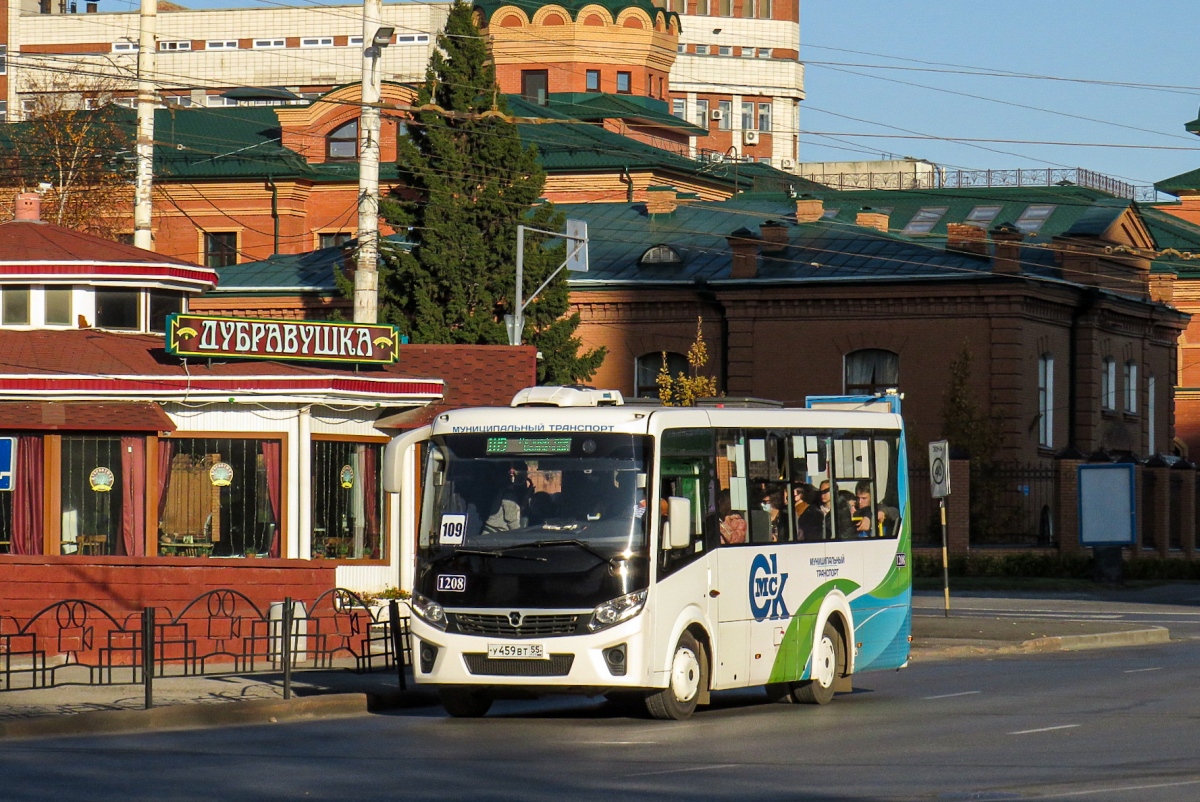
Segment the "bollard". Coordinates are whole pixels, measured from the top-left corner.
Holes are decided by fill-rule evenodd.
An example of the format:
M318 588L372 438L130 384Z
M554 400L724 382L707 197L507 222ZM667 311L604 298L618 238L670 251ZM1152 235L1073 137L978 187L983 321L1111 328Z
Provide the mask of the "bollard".
M397 600L393 599L389 601L389 626L392 638L392 647L398 674L398 681L400 690L407 690L406 677L405 652L399 612L399 606Z
M144 695L144 709L153 709L153 687L155 644L155 611L153 607L147 607L143 609L142 620L142 660Z
M283 662L283 692L284 700L290 700L291 696L292 631L293 625L293 602L291 597L285 597L281 620L282 635L281 640L281 658Z

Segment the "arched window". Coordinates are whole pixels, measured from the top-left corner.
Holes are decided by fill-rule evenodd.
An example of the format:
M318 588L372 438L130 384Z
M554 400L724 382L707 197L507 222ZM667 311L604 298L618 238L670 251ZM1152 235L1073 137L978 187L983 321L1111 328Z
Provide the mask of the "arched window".
M844 361L845 369L845 393L855 395L881 393L888 389L899 387L899 354L883 349L862 349L847 354Z
M678 252L669 246L664 244L660 244L652 247L643 253L639 260L639 264L645 265L656 264L678 264L682 263L682 258Z
M658 397L657 377L663 366L664 353L656 351L641 356L636 360L635 375L635 397ZM667 368L672 378L680 373L687 375L689 368L685 354L668 351L665 355Z
M328 161L349 160L354 160L358 158L358 122L356 118L332 131L326 138L326 157Z

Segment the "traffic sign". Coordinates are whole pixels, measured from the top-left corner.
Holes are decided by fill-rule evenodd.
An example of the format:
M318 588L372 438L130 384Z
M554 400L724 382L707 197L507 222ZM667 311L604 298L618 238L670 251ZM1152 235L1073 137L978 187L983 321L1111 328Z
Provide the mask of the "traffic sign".
M942 440L929 443L929 460L932 498L945 498L951 494L950 485L950 470L948 441Z

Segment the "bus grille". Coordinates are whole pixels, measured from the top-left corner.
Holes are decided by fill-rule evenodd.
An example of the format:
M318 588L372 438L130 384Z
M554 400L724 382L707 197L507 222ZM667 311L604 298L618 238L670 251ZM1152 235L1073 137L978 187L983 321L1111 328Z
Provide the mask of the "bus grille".
M565 676L569 674L574 660L574 654L551 654L549 659L489 659L485 653L467 653L463 655L469 672L476 675L541 677Z
M455 613L454 619L460 632L465 634L494 636L508 638L542 637L575 634L579 615L529 615L524 617L519 627L512 626L507 616L503 615L469 614Z

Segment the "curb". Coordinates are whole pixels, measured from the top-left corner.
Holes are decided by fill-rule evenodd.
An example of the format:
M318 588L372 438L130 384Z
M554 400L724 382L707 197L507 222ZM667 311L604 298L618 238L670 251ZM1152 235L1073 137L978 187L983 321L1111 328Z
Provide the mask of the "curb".
M1043 637L1025 641L1021 645L1022 649L1029 651L1072 651L1103 648L1112 648L1166 643L1170 641L1169 629L1162 627L1154 627L1146 629L1122 631L1108 633Z
M366 693L340 693L297 698L290 700L259 700L213 704L182 704L138 710L90 711L73 715L0 721L0 738L29 738L70 735L89 735L171 730L213 726L268 724L335 716L366 715L369 711L371 699Z

